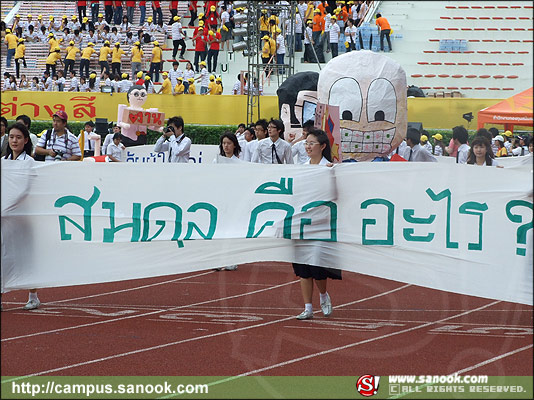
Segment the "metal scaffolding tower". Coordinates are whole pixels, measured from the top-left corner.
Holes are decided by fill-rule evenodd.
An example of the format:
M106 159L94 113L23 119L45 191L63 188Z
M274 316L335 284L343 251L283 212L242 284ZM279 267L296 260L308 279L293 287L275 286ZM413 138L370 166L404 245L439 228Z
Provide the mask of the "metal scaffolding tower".
M285 79L294 74L295 40L295 18L297 3L296 1L287 1L282 4L273 4L261 1L247 1L247 25L246 48L243 54L248 58L247 105L247 123L250 124L261 118L260 111L260 92L262 87L266 84L276 84L278 87ZM276 64L276 53L269 65L263 64L261 55L263 44L259 27L259 21L262 14L262 10L267 10L268 17L275 14L280 20L281 35L285 38L294 38L287 42L284 64ZM285 23L286 19L289 21L287 25Z

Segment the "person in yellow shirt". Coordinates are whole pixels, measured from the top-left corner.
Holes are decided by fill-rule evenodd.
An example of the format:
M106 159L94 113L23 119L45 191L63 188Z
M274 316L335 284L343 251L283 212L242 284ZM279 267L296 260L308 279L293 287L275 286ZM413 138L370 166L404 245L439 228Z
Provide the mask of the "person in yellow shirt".
M159 93L160 94L172 94L172 85L170 80L168 77L168 71L167 73L166 71L162 73L163 79L162 87Z
M269 34L269 18L267 14L267 10L266 9L262 9L261 11L261 15L259 19L259 23L260 35L262 37Z
M208 85L208 90L206 94L211 95L209 94L214 94L215 87L216 85L215 81L215 77L214 75L210 75L209 78L210 81Z
M112 52L112 73L113 75L118 74L116 75L121 75L121 56L127 53L122 49L120 47L120 42L116 42L115 47Z
M61 59L61 51L59 47L56 47L48 56L46 62L46 72L48 73L52 70L52 76L56 75L56 64L58 59L63 66L63 62Z
M152 51L152 56L150 66L149 75L152 79L153 74L155 74L155 77L154 82L158 82L159 80L159 73L161 68L162 60L162 51L160 47L159 48L159 44L158 40L153 42L154 47Z
M188 94L192 94L195 95L196 93L195 84L194 86L195 79L193 78L189 78L188 80L189 86L188 90Z
M271 52L270 47L270 43L269 36L265 34L262 38L263 42L264 41L262 49L262 56L261 54L263 64L267 64L269 61Z
M69 45L65 50L66 50L66 54L64 71L63 75L66 76L69 69L72 73L74 70L74 66L76 58L76 54L81 52L79 48L75 46L75 42L70 40Z
M174 93L172 94L177 95L184 94L185 88L184 84L183 83L183 79L182 77L178 77L177 79L177 83L174 88Z
M269 35L274 36L274 34L279 25L279 18L275 15L271 15L271 16L269 19L269 25L268 30Z
M110 72L109 64L108 59L109 56L112 52L113 51L110 46L110 41L106 40L103 45L100 49L99 54L99 64L101 67L101 75L103 71Z
M20 38L19 40L18 38L18 43L15 54L16 76L19 80L20 66L19 64L22 60L24 68L27 68L25 57L25 53L26 47L24 44L25 39L24 38Z
M223 89L222 83L222 79L221 77L217 77L215 83L216 83L214 88L213 95L222 95Z
M8 48L7 53L7 65L6 63L7 68L11 68L11 60L15 55L18 40L17 36L12 33L11 28L10 30L9 28L5 30L6 34L4 41L7 45Z
M132 76L134 77L138 74L136 73L142 70L142 59L144 55L144 53L141 47L141 43L137 40L132 47L131 50L131 60Z
M94 43L90 42L89 42L86 48L83 49L82 52L80 63L80 77L85 76L83 77L88 77L89 75L89 69L90 59L93 54L97 52L94 48ZM84 76L83 72L84 68L86 72Z
M49 46L49 52L54 51L52 50L59 46L59 43L52 32L51 31L48 35L49 41L48 40Z

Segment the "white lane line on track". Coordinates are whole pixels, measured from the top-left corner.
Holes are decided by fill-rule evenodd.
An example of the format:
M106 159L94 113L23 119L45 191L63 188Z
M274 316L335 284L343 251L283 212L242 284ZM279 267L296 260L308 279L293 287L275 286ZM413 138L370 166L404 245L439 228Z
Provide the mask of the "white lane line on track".
M222 301L259 293L299 282L299 280L295 280L263 289L259 289L254 291L226 297L208 300L201 302L180 306L175 307L163 310L158 310L146 313L128 316L96 322L55 329L47 331L39 332L13 337L1 339L1 342L14 341L12 340L27 338L52 333L92 326L136 318L159 314L165 312L178 310L198 305L209 304L209 303Z
M157 350L181 344L219 336L252 329L274 324L285 321L294 319L294 316L288 317L272 321L235 329L182 340L178 341L126 352L74 364L38 372L32 374L1 381L2 384L31 377L54 373L56 372L109 360L154 350ZM365 298L346 303L348 305L370 300L387 295L411 286L410 284L403 285L403 286ZM300 281L298 280L277 286L282 286ZM333 308L338 308L344 306L343 304Z
M480 367L484 366L498 360L506 357L523 351L533 347L533 343L528 345L509 352L500 355L474 365L460 370L453 373L452 375L457 374L459 375L473 370Z
M459 375L463 373L471 371L482 366L484 366L493 362L523 351L533 347L533 344L531 344L511 351L489 359L471 366L465 368L448 375ZM411 393L409 392L405 392L388 398L393 399L397 399L405 396ZM418 386L420 388L433 385L431 384L425 384Z
M108 292L91 295L61 300L46 302L46 304L53 304L67 302L71 301L84 299L97 297L121 293L148 288L151 287L167 284L184 280L214 273L216 271L209 271L198 274L185 277L178 278L170 280L136 287Z

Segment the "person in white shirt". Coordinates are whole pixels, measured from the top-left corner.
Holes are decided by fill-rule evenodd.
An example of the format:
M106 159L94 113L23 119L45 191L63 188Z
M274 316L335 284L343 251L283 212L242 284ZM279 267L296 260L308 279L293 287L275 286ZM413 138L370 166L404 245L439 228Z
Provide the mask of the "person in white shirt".
M129 89L133 86L134 83L130 80L128 78L128 74L124 73L121 76L122 79L121 80L118 84L118 92L123 93L128 93Z
M235 160L239 160L242 149L238 140L235 134L227 132L221 136L220 140L219 149L219 156L226 157ZM217 158L212 162L217 163Z
M335 15L331 16L331 21L329 33L329 44L332 55L332 59L333 58L337 57L338 53L338 47L340 35L340 28L338 24L337 23L337 18Z
M207 66L206 61L202 61L198 64L201 68L200 73L200 77L196 80L201 82L200 94L202 95L207 94L208 90L209 82L209 75L210 75L206 66Z
M87 121L84 126L84 157L91 157L95 155L95 149L97 145L96 138L98 135L93 132L94 128L94 123L91 121Z
M294 164L291 149L291 145L283 139L284 125L282 121L272 119L269 123L267 129L268 135L269 137L259 141L258 145L252 157L252 162L267 164Z
M313 32L312 31L312 21L308 19L307 23L307 27L305 28L304 35L304 63L308 63L313 61L315 58L312 47L313 43L312 36Z
M70 71L69 74L70 80L69 91L76 91L76 92L80 91L79 88L79 83L78 79L77 79L74 71Z
M232 90L232 94L235 95L242 95L243 93L243 89L241 81L241 74L238 74L237 79L233 86Z
M173 90L177 83L177 79L179 78L183 78L183 73L179 68L179 62L177 61L173 61L172 68L170 69L168 74Z
M401 155L405 160L412 162L437 162L437 159L430 153L420 145L420 131L414 128L408 128L406 136L406 147Z
M112 162L121 162L122 160L122 153L123 147L121 147L121 135L120 133L117 133L113 134L113 142L108 145L105 155L106 154Z
M66 80L64 76L63 75L63 71L59 70L57 73L58 78L57 80L58 90L61 92L63 92L65 87Z
M173 17L173 22L171 26L171 30L173 45L173 49L172 58L176 61L176 56L178 52L178 49L181 45L180 55L180 59L183 59L187 46L184 40L184 36L182 32L182 25L180 21L181 17L177 15Z
M275 35L277 36L275 37L276 43L276 52L277 64L280 65L284 64L284 59L286 52L285 41L284 37L280 28L276 28ZM282 66L278 71L278 73L283 75L285 72L285 70Z
M181 163L188 163L189 159L191 143L191 139L184 135L184 123L183 118L179 116L169 118L167 125L162 136L157 141L154 147L154 152L162 152L169 151L168 158L168 162Z
M268 123L265 119L259 119L255 124L255 128L254 130L255 136L254 140L249 141L246 146L245 149L244 161L252 162L252 158L254 154L260 140L265 139L267 135L267 131Z
M106 135L104 142L102 146L102 153L107 156L107 149L109 145L113 143L115 134L119 134L121 136L121 127L115 124L112 129L112 132ZM121 142L119 146L124 151L125 147Z
M456 158L456 163L461 164L466 164L469 152L469 145L467 144L468 140L468 133L465 127L461 126L457 126L453 128L453 135L452 137L455 145L458 146L458 152Z
M354 24L354 20L352 18L348 18L347 21L347 25L345 29L345 35L346 41L349 45L346 49L347 52L354 50L355 50L356 43L357 37L357 28Z
M320 306L324 316L329 316L332 312L332 305L330 297L327 291L327 278L341 280L342 278L341 270L337 269L325 268L319 266L297 263L293 263L294 274L300 278L300 287L305 307L304 311L296 317L299 320L306 320L314 318L312 303L312 299L314 287L314 281L316 286L320 293ZM313 130L309 132L305 144L306 150L310 159L306 164L315 165L332 166L331 157L331 151L329 139L326 133L321 130Z
M53 81L50 75L50 73L45 71L44 75L43 76L44 87L45 91L53 91Z
M315 129L314 126L314 121L308 120L303 124L302 129L302 136L298 139L292 143L292 153L293 157L297 156L297 164L306 164L310 158L306 149L305 143L308 133Z
M78 138L67 129L66 127L68 120L66 112L62 110L58 110L53 116L53 128L48 136L48 132L44 132L41 136L35 150L35 155L45 156L45 162L62 161L79 161L81 158L81 151L78 142Z

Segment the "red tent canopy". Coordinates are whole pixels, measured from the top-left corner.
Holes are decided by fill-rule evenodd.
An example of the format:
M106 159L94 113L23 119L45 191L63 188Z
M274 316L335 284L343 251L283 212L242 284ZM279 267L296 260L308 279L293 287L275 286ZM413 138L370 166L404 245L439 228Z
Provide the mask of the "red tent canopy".
M478 129L483 128L485 124L504 125L505 130L509 130L513 132L513 125L533 126L533 88L530 88L503 101L479 111L478 114Z

